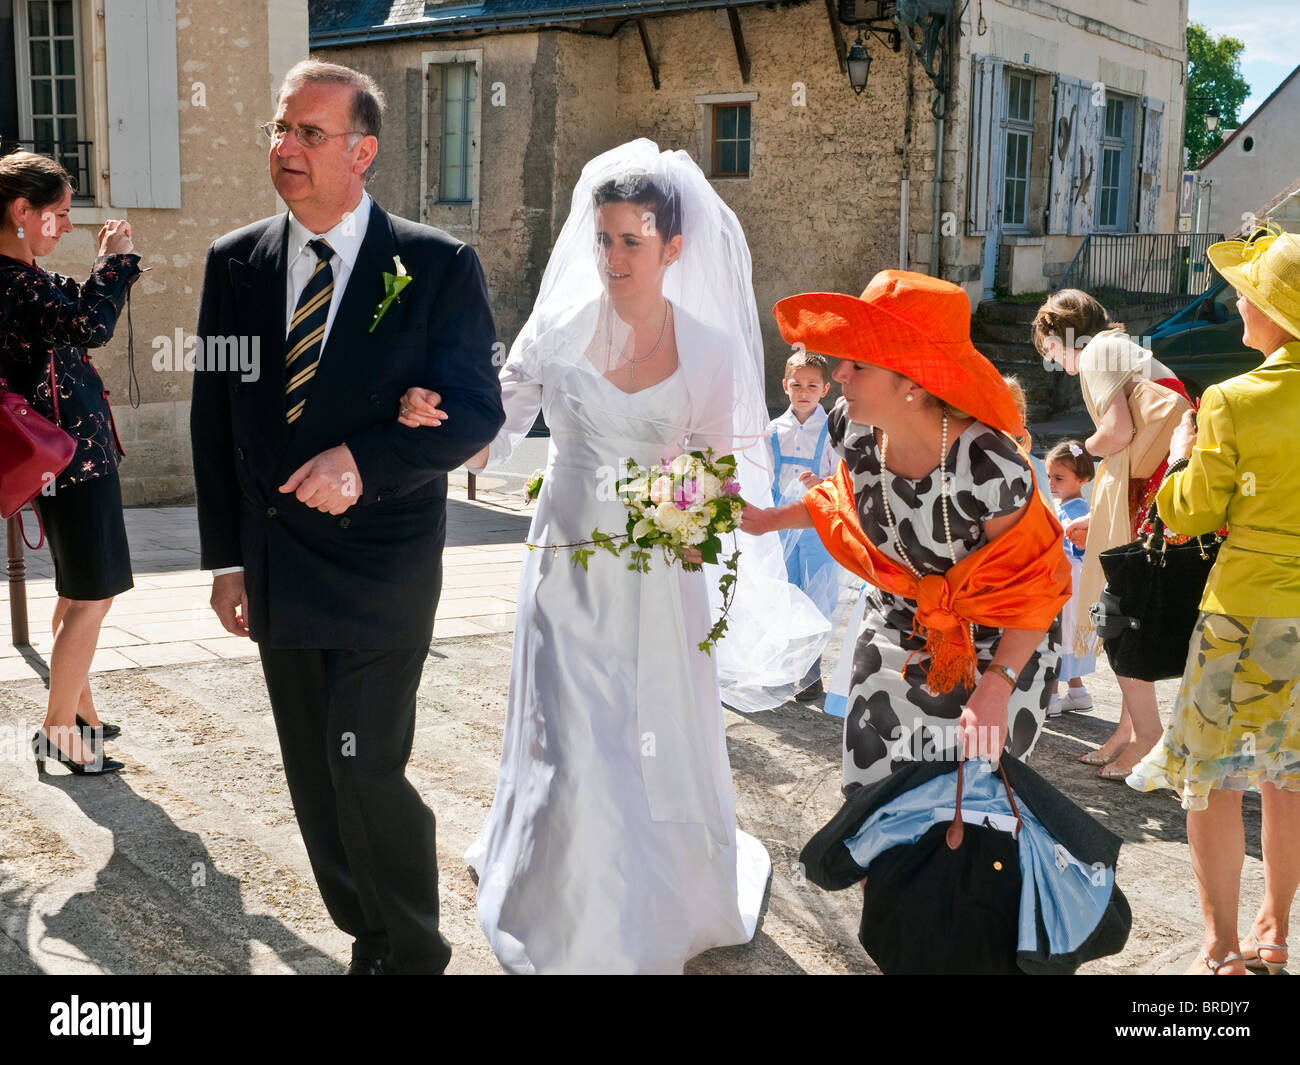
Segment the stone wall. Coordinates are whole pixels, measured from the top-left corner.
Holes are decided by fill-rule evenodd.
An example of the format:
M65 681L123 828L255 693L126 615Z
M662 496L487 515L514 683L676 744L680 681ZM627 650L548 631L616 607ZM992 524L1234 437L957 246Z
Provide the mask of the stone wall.
M714 188L736 213L746 233L754 265L754 285L767 356L769 402L774 408L784 403L779 381L788 350L774 325L770 309L777 300L800 291L830 290L859 293L877 270L899 266L899 209L907 110L907 55L874 47L868 92L856 97L840 70L824 5L808 4L793 8L743 9L740 18L752 66L749 84L742 79L726 15L712 10L653 21L648 28L660 68L661 88L655 92L639 37L633 29L619 34L618 125L623 137L648 136L665 148L686 148L698 161L705 160L711 131L709 106L695 101L700 95L757 93L751 104L752 156L750 178L714 180ZM934 152L927 95L922 89L912 102L910 227L913 233L928 232L930 216L926 195Z
M191 376L182 369L154 369L155 356L169 353L179 330L184 338L194 334L207 245L222 233L275 212L279 206L267 172L267 146L256 127L273 116L272 92L285 68L306 53L306 7L291 0L223 0L222 4L177 0L177 99L180 115L181 208L177 209L113 208L107 176L98 177L98 206L73 208L74 229L42 266L84 279L95 261L97 231L106 218L127 218L146 273L134 286L131 300L135 370L140 389L140 407L134 408L128 400L127 322L124 314L111 343L91 353L108 389L127 456L120 468L124 500L128 504L183 502L194 498L188 419ZM107 172L107 117L103 20L88 16L86 83L99 171Z

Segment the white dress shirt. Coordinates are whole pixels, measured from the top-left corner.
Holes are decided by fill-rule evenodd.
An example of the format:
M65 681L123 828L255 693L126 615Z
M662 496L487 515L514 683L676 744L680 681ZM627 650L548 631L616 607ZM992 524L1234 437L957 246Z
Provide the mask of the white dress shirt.
M334 251L330 264L333 274L333 288L322 345L326 342L365 235L370 215L371 199L364 190L357 208L326 233L312 233L290 212L288 224L285 323L286 337L300 296L312 274L319 257L307 245L312 239L324 239Z
M322 343L322 353L365 235L370 215L371 198L364 190L358 206L326 233L314 234L290 212L288 222L285 325L286 337L300 296L312 274L319 256L307 245L312 239L324 239L334 251L329 263L333 272L333 289ZM212 570L213 577L234 572L242 572L244 567L235 566Z

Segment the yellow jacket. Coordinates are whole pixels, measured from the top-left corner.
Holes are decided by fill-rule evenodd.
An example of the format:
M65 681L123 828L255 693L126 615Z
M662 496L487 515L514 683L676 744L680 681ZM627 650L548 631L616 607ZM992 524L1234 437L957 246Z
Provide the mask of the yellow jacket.
M1291 342L1274 352L1257 369L1206 389L1198 414L1198 437L1188 465L1162 485L1157 497L1158 512L1173 531L1186 535L1209 533L1227 524L1228 534L1209 577L1200 605L1203 611L1249 617L1300 617L1300 341Z

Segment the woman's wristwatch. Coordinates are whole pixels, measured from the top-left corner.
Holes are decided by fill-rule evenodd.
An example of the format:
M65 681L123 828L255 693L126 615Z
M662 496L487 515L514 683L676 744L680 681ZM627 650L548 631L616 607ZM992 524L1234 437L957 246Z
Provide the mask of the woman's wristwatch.
M1008 666L996 663L992 663L985 671L986 674L992 674L1006 680L1013 690L1018 686L1018 673Z

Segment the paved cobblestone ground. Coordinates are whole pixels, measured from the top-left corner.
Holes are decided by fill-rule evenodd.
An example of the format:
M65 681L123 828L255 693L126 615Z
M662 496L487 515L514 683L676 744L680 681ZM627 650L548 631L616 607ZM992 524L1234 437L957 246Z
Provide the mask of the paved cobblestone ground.
M136 639L110 649L136 656L128 666L98 672L93 681L102 716L125 730L111 749L129 768L108 779L73 778L58 768L39 781L26 743L44 715L41 649L0 657L9 670L0 682L0 973L337 973L345 967L350 943L330 923L317 894L292 814L260 669L249 651L187 627L208 624L196 607L193 616L147 620L146 595L166 599L168 579L206 610L206 578L194 579L192 550L159 533L158 552L190 551L182 567L157 558L141 566L139 610L114 609L109 626ZM526 519L514 501L489 496L482 504L453 503L448 558L449 595L420 691L418 729L409 776L438 815L443 925L455 951L451 972L499 971L475 920L474 887L461 858L486 815L494 789L509 663L515 575ZM688 968L697 973L839 973L875 971L856 941L860 899L852 890L831 895L800 881L794 864L801 846L838 808L840 721L794 703L753 718L727 712L726 723L741 826L766 843L776 869L759 934L752 944L702 954ZM1098 709L1049 722L1031 765L1125 839L1118 876L1134 910L1134 930L1124 953L1086 966L1087 973L1180 972L1199 948L1200 919L1181 808L1171 793L1141 795L1099 778L1075 756L1105 739L1118 715L1118 689L1104 671L1090 681ZM1246 798L1248 851L1242 907L1243 923L1252 915L1262 890L1258 798ZM158 529L185 521L172 512L131 512L158 515ZM1161 707L1168 713L1176 685L1160 684Z

